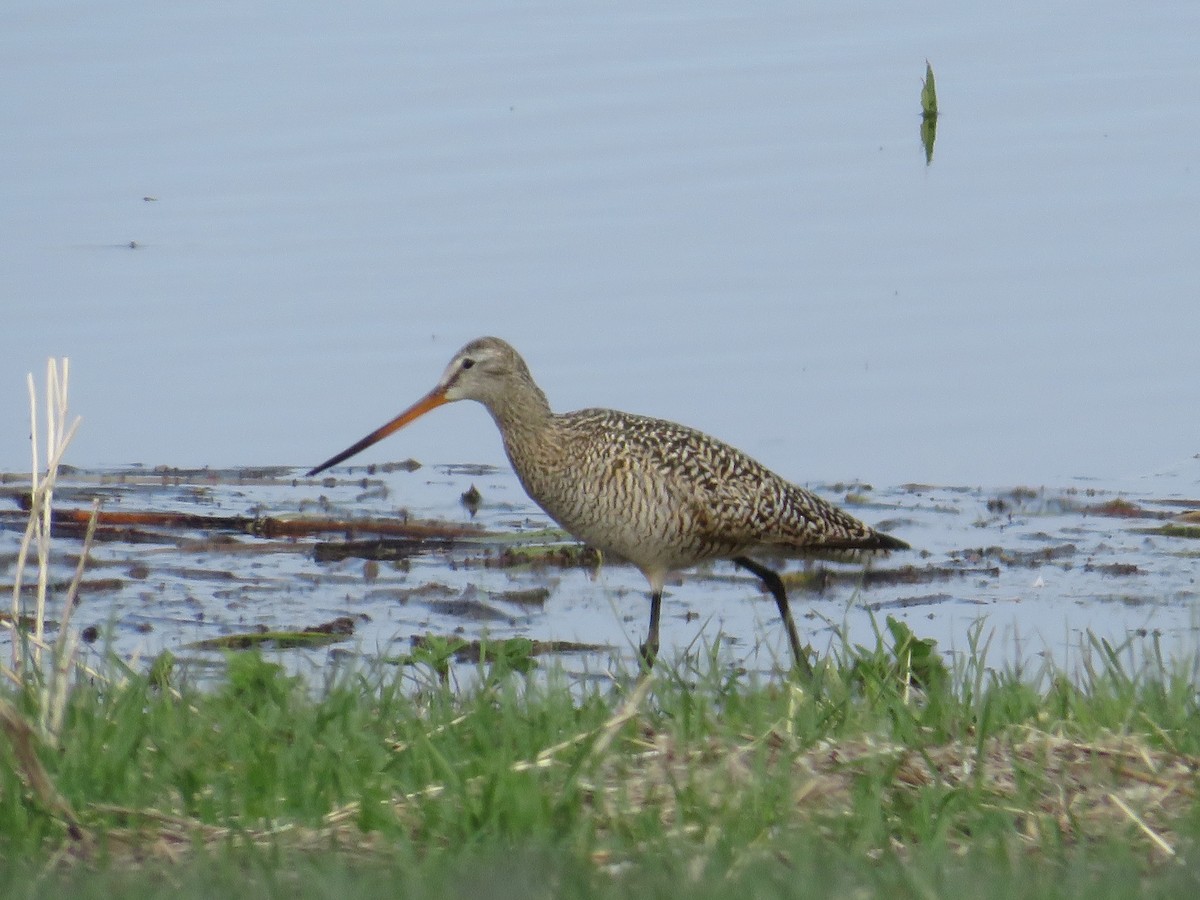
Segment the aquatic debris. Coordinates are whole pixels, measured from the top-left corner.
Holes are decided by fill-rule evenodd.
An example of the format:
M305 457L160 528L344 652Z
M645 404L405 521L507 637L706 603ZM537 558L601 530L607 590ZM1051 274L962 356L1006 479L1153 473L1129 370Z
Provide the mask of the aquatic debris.
M1046 563L1057 562L1075 556L1079 550L1073 542L1055 546L1051 546L1036 550L1024 551L1009 550L1001 554L1001 561L1012 566L1022 566L1032 568Z
M480 477L493 475L500 471L496 466L488 464L470 463L455 463L435 466L439 471L447 475L459 475L471 477Z
M460 504L469 511L472 517L477 513L482 501L482 495L473 483L472 483L467 491L463 492L460 497Z
M431 611L453 618L476 622L500 622L513 623L512 616L476 598L479 592L474 586L468 586L461 596L453 599L437 599L433 598L422 601Z
M382 463L375 463L364 466L349 466L344 468L345 476L339 476L332 473L321 478L318 482L324 487L334 487L340 484L352 484L356 482L362 482L365 488L367 478L380 474L388 474L399 471L404 472L416 471L423 466L420 462L411 458L401 461ZM355 471L361 471L362 475L354 475Z
M183 649L198 650L246 650L270 644L278 649L311 648L341 641L354 634L355 618L342 616L328 622L299 629L266 630L227 635L201 640L184 645Z
M81 580L76 587L78 595L117 591L122 589L125 585L124 580L117 578L96 578ZM47 583L47 590L53 593L65 593L70 587L70 581L56 581ZM37 584L22 584L20 590L22 594L29 594L36 593ZM0 593L11 595L13 590L12 585L0 585ZM4 617L5 613L0 613L0 617Z
M975 605L986 605L987 601L976 599L968 599L945 593L938 593L914 597L907 597L890 600L867 603L862 606L875 613L887 609L907 609L953 602Z
M18 618L18 629L25 631L32 631L36 625L36 620L34 616L22 614ZM10 626L13 620L12 613L5 611L0 611L0 624ZM52 630L57 629L58 625L56 621L48 619L43 619L43 628L46 630ZM0 591L11 594L11 588L0 588Z
M348 559L361 559L369 561L387 561L406 560L417 554L440 548L448 549L453 546L453 542L440 539L378 539L361 541L327 542L316 543L313 548L313 559L318 562L336 562Z
M1078 554L1078 549L1073 542L1033 550L1015 550L994 546L950 551L948 555L952 558L961 558L965 561L976 563L989 558L994 558L1005 565L1011 567L1035 568L1044 564L1061 563L1065 569L1070 565L1060 562ZM1048 535L1040 534L1035 537L1049 539ZM993 574L999 574L997 569Z
M1200 526L1166 524L1157 528L1143 529L1141 531L1147 534L1162 535L1160 536L1196 540L1200 539Z
M364 599L372 601L387 600L404 605L415 599L419 600L425 597L448 597L459 592L448 585L436 582L428 582L414 587L389 587L373 589L367 592Z
M298 516L284 515L249 516L245 515L213 515L150 510L122 511L100 509L94 538L99 542L178 544L180 532L231 533L271 539L304 537L325 534L375 534L410 542L415 553L417 549L428 549L428 542L447 541L460 538L487 536L483 526L432 520ZM55 509L52 515L52 532L57 535L82 537L92 514L91 507ZM0 528L24 528L25 513L0 511ZM355 555L356 548L352 546L339 556L337 551L328 548L322 551L330 560ZM386 554L389 545L381 545L383 555L375 558L395 558Z
M601 554L592 547L575 543L546 545L542 544L514 546L506 547L498 553L485 552L482 557L465 560L466 564L480 565L486 568L510 568L529 567L535 570L546 567L595 569L601 562Z
M534 587L536 588L503 591L492 594L495 599L520 606L529 607L543 607L549 598L550 590L544 587Z
M1082 512L1090 514L1120 518L1140 518L1161 519L1170 518L1172 513L1164 511L1151 511L1129 501L1118 497L1104 503L1083 507Z
M1116 576L1126 576L1144 574L1138 565L1130 563L1097 564L1089 562L1084 567L1084 571L1094 571L1099 572L1105 575Z
M835 569L819 566L783 573L781 577L787 588L819 593L836 584L851 584L862 587L903 584L922 584L936 581L974 576L997 577L1000 572L999 566L977 566L955 567L930 565L922 567L911 564L863 571ZM969 558L964 557L964 561L979 561L981 556Z
M1036 489L1019 486L989 499L986 505L987 510L994 513L1011 513L1017 508L1023 507L1032 501L1038 499L1042 493Z

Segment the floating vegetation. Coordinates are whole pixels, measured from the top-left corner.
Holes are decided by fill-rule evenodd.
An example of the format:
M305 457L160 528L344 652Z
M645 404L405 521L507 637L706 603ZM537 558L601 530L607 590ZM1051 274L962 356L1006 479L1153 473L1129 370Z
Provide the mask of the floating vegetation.
M519 606L543 608L550 597L550 589L543 587L536 587L531 589L512 590L499 592L493 595L496 599Z
M269 646L278 649L312 648L342 641L354 634L355 623L353 618L346 616L318 625L295 629L270 630L264 629L252 632L227 635L197 641L184 645L182 649L197 650L247 650Z
M1188 539L1193 540L1200 540L1200 526L1170 524L1166 524L1159 527L1150 529L1145 529L1143 533L1159 535L1167 537Z
M938 117L938 106L934 74L930 62L926 60L926 74L922 84L921 99L922 112L923 118L929 119Z
M516 569L523 568L539 569L548 568L595 568L601 564L601 554L592 547L575 543L557 544L524 544L505 547L497 552L489 552L479 557L466 562L488 568Z
M462 596L452 599L431 599L424 601L430 610L448 618L478 623L489 622L510 622L512 616L475 597L478 592L471 587Z
M480 639L475 640L428 634L413 636L410 640L412 652L393 661L404 665L429 664L438 672L443 671L451 658L458 663L498 663L508 671L528 671L530 667L527 662L538 656L551 654L600 652L610 648L599 644L568 641L543 641L520 637L496 640Z

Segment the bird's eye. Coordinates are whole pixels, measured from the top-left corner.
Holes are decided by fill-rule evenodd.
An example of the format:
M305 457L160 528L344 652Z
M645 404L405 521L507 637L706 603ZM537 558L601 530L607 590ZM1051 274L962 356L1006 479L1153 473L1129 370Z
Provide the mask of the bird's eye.
M474 366L475 362L472 358L467 358L462 361L461 366L462 369L469 369Z

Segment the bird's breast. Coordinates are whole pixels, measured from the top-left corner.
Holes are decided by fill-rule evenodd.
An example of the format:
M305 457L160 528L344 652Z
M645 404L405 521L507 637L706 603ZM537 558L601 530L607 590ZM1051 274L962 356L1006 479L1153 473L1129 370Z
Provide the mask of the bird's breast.
M731 548L712 540L713 530L707 520L710 511L678 490L671 472L656 467L635 453L623 452L618 441L599 446L575 446L571 452L551 454L549 459L511 457L514 468L528 494L548 515L577 539L648 569L682 569L706 559L727 555Z

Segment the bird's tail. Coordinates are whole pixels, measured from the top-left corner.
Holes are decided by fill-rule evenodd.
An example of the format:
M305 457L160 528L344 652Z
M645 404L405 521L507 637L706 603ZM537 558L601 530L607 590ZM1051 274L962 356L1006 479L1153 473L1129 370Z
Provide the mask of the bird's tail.
M787 555L811 559L822 559L839 562L860 562L882 554L911 549L909 544L893 536L865 527L863 533L832 536L818 541L788 542L772 545L776 551L782 551Z
M887 533L872 531L870 537L860 543L857 549L881 552L888 552L912 549L909 544Z

